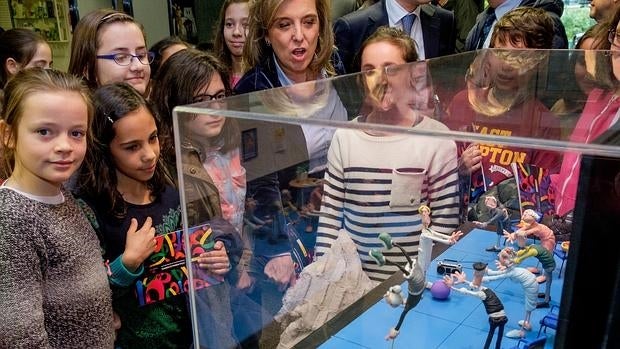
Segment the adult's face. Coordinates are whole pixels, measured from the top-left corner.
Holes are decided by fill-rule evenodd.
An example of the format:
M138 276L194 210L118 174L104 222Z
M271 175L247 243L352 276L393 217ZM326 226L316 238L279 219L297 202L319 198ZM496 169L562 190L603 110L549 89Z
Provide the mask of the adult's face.
M271 44L280 66L288 78L297 83L316 79L316 76L308 76L308 68L316 52L319 34L320 22L316 7L315 0L284 0L276 12L275 19L267 31L266 38L268 44Z

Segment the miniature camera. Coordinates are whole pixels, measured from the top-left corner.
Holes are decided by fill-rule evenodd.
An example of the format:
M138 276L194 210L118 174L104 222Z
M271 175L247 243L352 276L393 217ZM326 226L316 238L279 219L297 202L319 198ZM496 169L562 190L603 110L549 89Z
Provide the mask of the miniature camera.
M462 265L455 260L443 260L438 262L437 267L437 273L440 275L448 274L452 274L457 271L462 273Z

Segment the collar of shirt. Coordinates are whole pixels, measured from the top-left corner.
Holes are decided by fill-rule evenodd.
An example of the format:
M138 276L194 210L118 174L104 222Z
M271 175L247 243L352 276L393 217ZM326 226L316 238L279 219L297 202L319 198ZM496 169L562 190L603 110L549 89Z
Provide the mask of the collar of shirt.
M280 82L281 86L285 87L286 86L290 86L294 84L294 83L283 71L279 64L276 56L274 51L273 56L273 58L275 63L277 75ZM325 70L326 69L321 69L321 72L319 78L327 78L327 74Z
M519 5L522 0L507 0L496 8L495 9L496 20L494 21L493 26L487 36L483 45L483 48L490 48L490 42L495 24L496 24L498 19L508 12L515 8L519 6Z
M496 16L498 19L511 10L519 6L519 5L522 0L507 0L496 8L495 7L495 12Z
M424 60L425 58L424 44L422 30L420 15L422 5L418 5L412 13L416 14L417 19L415 20L411 29L411 36L415 43L418 56L418 60ZM403 7L394 0L386 0L386 8L388 16L389 27L400 27L402 30L402 23L401 21L403 17L410 13L406 11Z
M399 24L403 17L410 13L405 10L400 4L398 4L396 0L386 0L386 8L388 16L388 22L390 27L395 27L397 23ZM419 5L412 13L417 14L415 15L419 18L415 21L419 23L421 5ZM414 27L417 25L414 21Z

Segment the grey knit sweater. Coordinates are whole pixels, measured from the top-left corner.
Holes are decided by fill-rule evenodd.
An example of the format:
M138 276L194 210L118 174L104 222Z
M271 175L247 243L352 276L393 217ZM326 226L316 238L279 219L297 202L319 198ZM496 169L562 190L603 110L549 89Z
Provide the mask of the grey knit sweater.
M57 205L45 204L28 198L6 187L0 187L0 348L112 348L114 339L112 320L111 294L96 235L69 192L64 192L65 202Z

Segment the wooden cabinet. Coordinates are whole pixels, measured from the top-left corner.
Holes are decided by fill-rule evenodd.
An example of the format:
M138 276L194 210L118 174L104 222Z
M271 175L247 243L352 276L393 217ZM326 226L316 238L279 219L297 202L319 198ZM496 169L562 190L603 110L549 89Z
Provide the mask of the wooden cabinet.
M68 19L66 8L60 0L11 0L10 5L12 21L15 28L28 28L38 32L49 42L66 42L69 40Z

